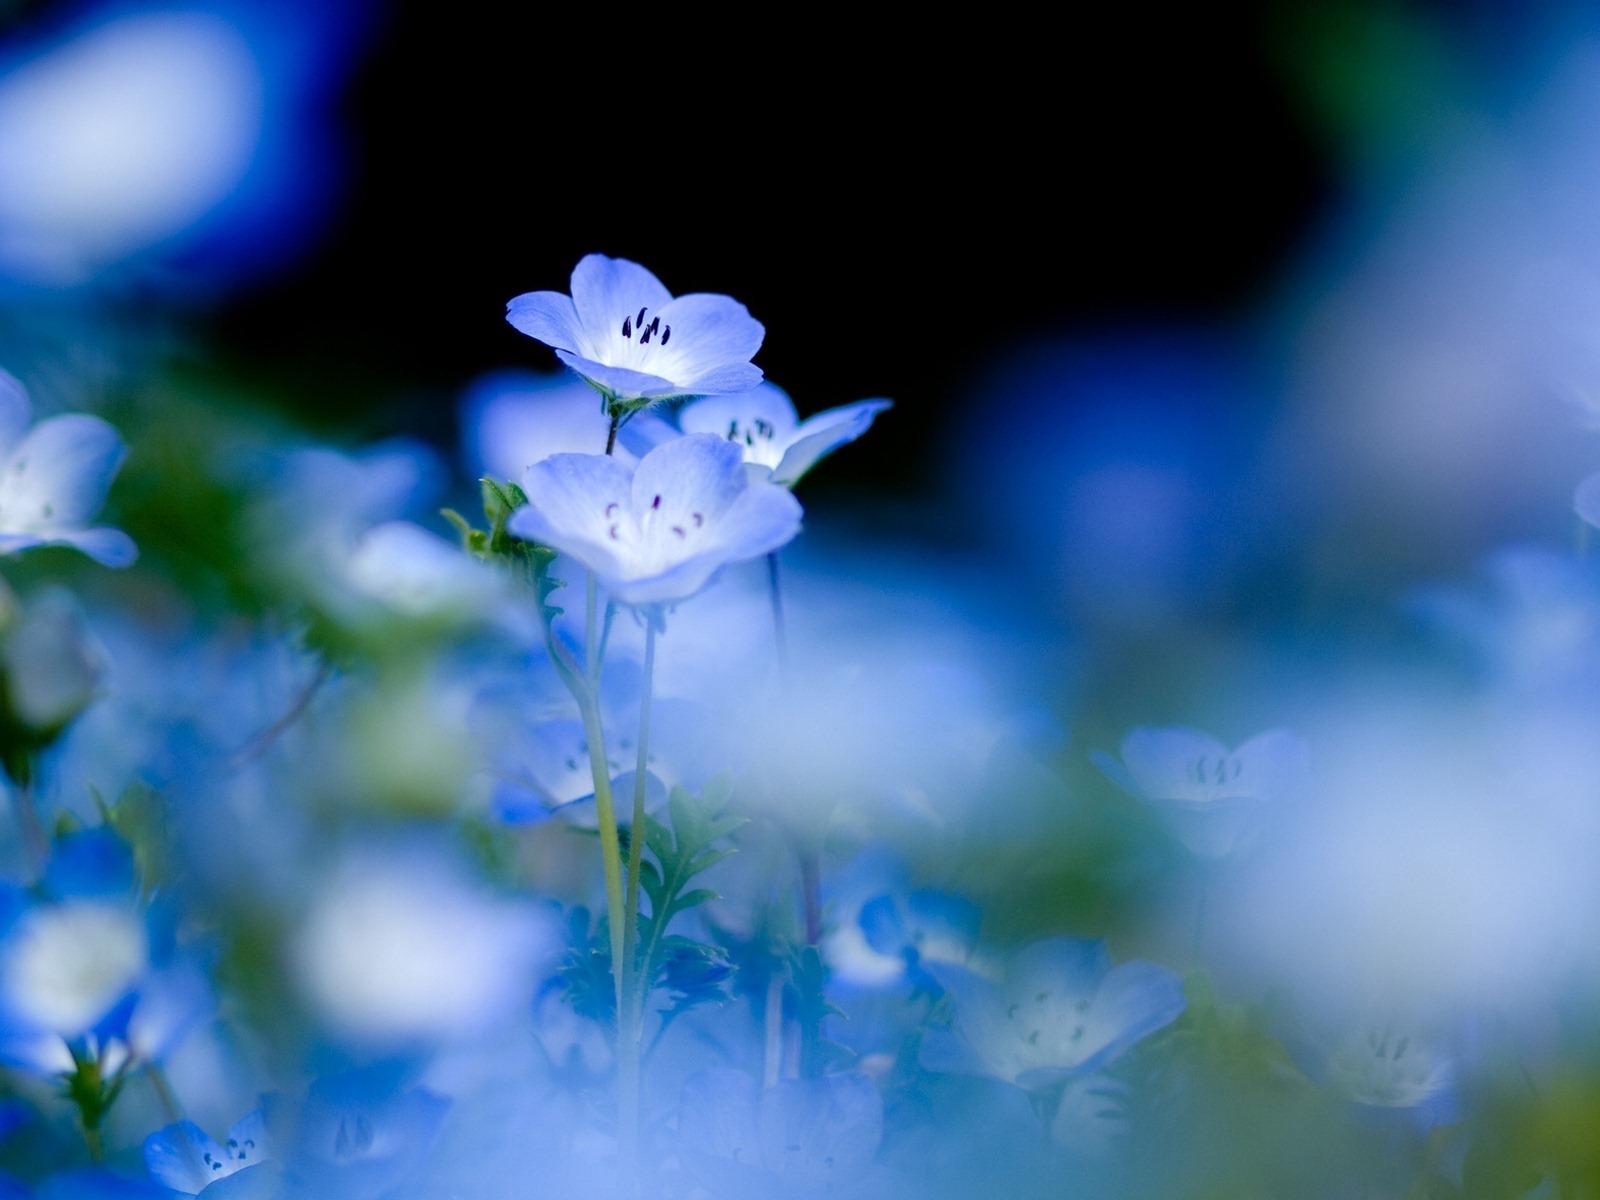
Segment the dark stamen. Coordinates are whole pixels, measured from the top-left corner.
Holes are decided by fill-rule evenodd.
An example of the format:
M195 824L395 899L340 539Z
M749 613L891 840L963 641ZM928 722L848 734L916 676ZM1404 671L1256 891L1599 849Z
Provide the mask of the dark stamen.
M685 530L680 526L671 526L672 531L677 534L681 538L686 537Z
M670 326L663 326L660 340L660 344L664 347L667 343L670 336L671 330Z
M617 502L611 502L606 507L604 511L604 517L609 518L616 512L619 506Z
M697 512L691 514L695 527L698 528L703 525L703 518L701 513Z
M617 524L612 524L609 528L608 532L610 537L614 540L619 539L618 526Z
M659 509L661 502L661 497L658 493L654 498L651 506L653 510Z
M622 335L626 338L631 338L632 326L630 318L625 317L622 328Z
M635 327L642 327L644 323L644 319L647 308L642 306L634 320Z

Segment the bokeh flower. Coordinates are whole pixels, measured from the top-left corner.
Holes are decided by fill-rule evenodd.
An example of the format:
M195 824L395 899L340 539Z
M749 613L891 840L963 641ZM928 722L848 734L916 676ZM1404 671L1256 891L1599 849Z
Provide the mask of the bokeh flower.
M1025 1087L1045 1085L1104 1067L1141 1039L1173 1022L1186 1005L1181 979L1172 971L1153 962L1134 960L1114 966L1103 941L1056 936L1027 946L1010 960L997 980L967 969L931 964L928 968L950 993L953 1017L950 1030L931 1030L922 1047L922 1064L932 1070L987 1075Z
M1205 733L1181 727L1141 728L1131 731L1122 741L1120 762L1101 752L1093 755L1094 761L1114 782L1151 807L1189 851L1200 859L1214 861L1244 851L1259 830L1260 809L1292 799L1306 783L1309 756L1303 739L1284 730L1267 731L1232 749Z
M89 526L88 522L98 513L126 452L117 430L96 416L75 413L56 416L29 426L31 410L25 390L17 379L0 369L0 556L43 545L69 545L103 564L120 568L132 564L138 553L131 539L122 530Z

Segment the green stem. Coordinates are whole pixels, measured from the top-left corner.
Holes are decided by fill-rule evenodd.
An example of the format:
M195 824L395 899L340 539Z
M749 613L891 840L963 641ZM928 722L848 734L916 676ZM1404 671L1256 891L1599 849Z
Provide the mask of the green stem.
M640 964L635 962L638 937L640 878L645 837L645 806L647 791L648 757L657 617L651 613L646 630L639 729L627 875L627 891L624 910L625 918L624 960L626 973L631 976L637 974ZM635 986L642 1000L643 986Z
M585 677L591 688L598 692L601 659L600 648L600 639L597 635L598 586L595 574L590 570L586 575L585 621L586 627L585 652L586 656Z
M619 1135L622 1163L631 1177L637 1162L640 1112L642 1018L649 985L648 965L638 961L639 895L645 832L645 808L649 735L657 616L651 613L647 620L638 744L624 906L624 932L621 956L621 981L618 1036Z

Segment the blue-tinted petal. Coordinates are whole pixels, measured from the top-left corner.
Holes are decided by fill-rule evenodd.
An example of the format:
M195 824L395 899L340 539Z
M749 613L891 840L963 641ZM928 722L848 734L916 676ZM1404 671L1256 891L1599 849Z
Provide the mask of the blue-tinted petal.
M582 337L578 316L570 296L552 291L539 291L519 295L508 302L506 315L507 321L521 332L555 349L575 350L587 347Z
M1085 997L1092 996L1112 969L1112 961L1104 940L1067 937L1052 937L1031 944L1017 953L1007 972L1007 987L1029 992L1036 985Z
M727 1068L709 1068L696 1072L683 1085L679 1115L679 1138L686 1149L696 1153L753 1164L759 1161L757 1113L761 1091L755 1080L744 1072Z
M718 535L727 561L734 562L756 558L779 549L799 533L803 514L801 506L787 490L772 484L752 480L719 522Z
M666 306L660 314L662 322L672 328L672 340L660 357L659 371L688 385L682 390L694 395L755 387L761 380L758 368L754 380L737 388L729 387L731 377L721 374L727 367L745 370L764 339L764 327L750 315L744 304L722 294L698 293L679 297Z
M581 376L625 399L642 398L654 399L680 394L686 390L678 383L662 376L607 364L585 355L558 349L557 356L563 363Z
M858 1071L810 1079L783 1080L766 1089L761 1098L759 1128L762 1163L789 1182L829 1193L865 1173L872 1163L883 1134L883 1102L877 1087Z
M833 450L858 438L870 427L876 415L891 406L891 401L878 399L862 401L818 414L801 423L796 432L796 438L785 452L773 475L774 482L791 487L818 461Z
M68 834L57 839L44 880L45 888L55 897L131 895L135 881L134 859L131 850L125 841L109 829L101 827Z
M1196 763L1204 759L1216 760L1227 756L1227 748L1214 738L1200 731L1184 727L1139 727L1125 737L1121 747L1122 759L1135 781L1139 794L1147 797L1186 795L1202 782L1192 778Z
M1152 1033L1170 1024L1180 1016L1186 1005L1182 981L1176 973L1155 963L1136 960L1118 965L1106 977L1094 997L1087 1019L1086 1043L1099 1042L1098 1050L1078 1065L1080 1070L1094 1070L1110 1062L1130 1046Z
M31 407L25 390L19 380L0 368L0 455L7 453L22 437L30 421Z
M748 391L761 383L764 377L761 369L750 363L729 363L684 380L673 394L708 395Z
M641 411L632 416L621 426L618 436L619 444L635 457L641 458L657 447L680 436L682 431L670 422L652 411Z
M227 1168L223 1148L192 1121L183 1120L164 1127L146 1138L143 1145L144 1162L151 1177L165 1186L179 1192L197 1195Z
M41 540L39 544L70 546L105 566L115 568L124 568L132 565L138 558L138 549L131 537L121 530L107 527L97 527L86 529L54 532L49 538Z
M747 487L742 467L743 456L737 447L711 434L693 434L669 441L642 458L632 480L631 492L634 510L659 509L663 519L677 525L692 521L697 512L705 525L714 525Z
M8 531L53 531L83 524L99 511L114 476L126 453L120 434L103 420L86 414L74 413L47 419L32 428L0 465L0 527Z
M634 261L597 254L588 254L578 263L571 276L572 300L578 319L591 339L591 347L598 345L601 338L609 338L614 332L618 337L624 317L637 317L638 310L645 307L658 315L672 301L672 295L653 273Z
M684 433L704 432L727 438L734 427L743 430L752 429L758 421L765 422L773 431L773 440L785 445L800 422L792 400L782 389L771 383L764 383L748 391L703 397L689 403L679 412L678 423Z
M617 555L611 547L610 529L629 503L630 473L624 465L605 455L556 454L528 468L521 481L530 503L514 511L506 526L516 536L544 544L569 553L587 567L605 574L616 571Z
M869 946L877 953L887 955L902 955L909 948L910 936L895 900L892 896L885 894L874 898L862 905L858 919L861 930Z

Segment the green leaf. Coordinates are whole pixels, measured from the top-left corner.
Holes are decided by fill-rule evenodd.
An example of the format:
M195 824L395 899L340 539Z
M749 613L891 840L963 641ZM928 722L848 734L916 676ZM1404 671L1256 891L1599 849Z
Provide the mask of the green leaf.
M708 888L697 888L679 895L672 904L672 912L678 912L720 898L720 893Z

